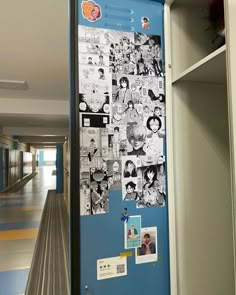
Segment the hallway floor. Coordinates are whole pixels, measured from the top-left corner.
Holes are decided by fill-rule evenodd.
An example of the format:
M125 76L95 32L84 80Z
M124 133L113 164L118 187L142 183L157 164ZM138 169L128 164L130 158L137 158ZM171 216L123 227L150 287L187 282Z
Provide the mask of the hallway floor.
M46 198L48 189L56 189L56 177L54 172L55 170L55 166L38 167L38 174L32 179L19 191L13 194L0 193L0 295L19 295L24 294L32 258L41 218L43 208Z

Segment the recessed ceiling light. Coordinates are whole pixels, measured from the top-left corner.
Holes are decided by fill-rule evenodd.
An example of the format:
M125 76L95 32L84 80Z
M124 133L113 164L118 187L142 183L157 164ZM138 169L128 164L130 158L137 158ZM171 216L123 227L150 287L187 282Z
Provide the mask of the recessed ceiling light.
M26 82L25 81L21 81L5 80L0 80L0 89L4 89L17 90L27 90L28 87Z

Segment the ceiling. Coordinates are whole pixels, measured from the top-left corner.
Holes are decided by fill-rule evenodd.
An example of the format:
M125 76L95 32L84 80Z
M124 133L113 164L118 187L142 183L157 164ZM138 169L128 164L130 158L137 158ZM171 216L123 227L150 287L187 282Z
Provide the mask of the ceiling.
M0 80L26 81L28 88L27 90L22 90L0 89L0 129L4 135L18 135L26 144L27 136L34 136L34 140L30 138L34 147L34 143L45 142L45 135L61 136L61 140L68 135L69 114L68 81L68 6L67 0L42 0L37 2L30 0L22 0L20 1L12 0L1 3L0 18L0 34L1 38L0 55ZM55 140L56 144L59 139Z

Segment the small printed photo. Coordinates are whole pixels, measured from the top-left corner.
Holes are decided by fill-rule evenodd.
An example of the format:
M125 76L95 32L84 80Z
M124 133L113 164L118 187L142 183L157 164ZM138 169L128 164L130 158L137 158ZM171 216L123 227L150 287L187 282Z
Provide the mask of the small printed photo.
M121 161L119 160L107 160L106 162L107 168L108 186L108 190L121 190Z
M82 41L80 42L79 43L78 50L80 54L87 54L92 55L103 56L102 60L101 58L101 63L105 60L109 62L109 45L105 44L94 43L90 43L86 41ZM79 35L80 39L82 38ZM106 40L103 41L106 42ZM96 30L95 27L94 29ZM83 40L85 40L84 38ZM108 32L107 33L108 35Z
M135 252L135 258L136 264L138 264L154 262L158 261L158 256L157 237L157 227L150 227L148 228L141 228L141 247L136 248Z
M137 171L138 173L137 167L137 163L138 157L136 156L126 156L122 157L122 177L125 178L133 178L137 177Z
M87 19L90 22L95 22L102 18L102 11L101 6L96 3L97 2L91 1L82 1L81 6L83 18Z
M79 49L81 45L82 44L86 43L89 47L87 48L86 46L86 51L84 51L84 47L83 47L79 50L82 52L91 52L87 49L93 48L92 52L95 54L106 54L107 52L107 46L109 49L110 39L109 30L98 28L97 28L86 26L79 25L78 28L78 39ZM87 1L90 2L92 1Z
M147 133L146 127L145 127L141 124L137 124L139 125L135 125L127 126L127 138L128 142L127 149L127 155L145 156L146 155L146 151L145 149Z
M162 77L164 76L162 67L161 44L161 37L156 35L148 35L141 33L135 33L135 52L136 64L137 68L136 73L137 75L150 76Z
M108 135L109 155L109 159L120 159L120 157L127 155L127 147L126 130L126 126L111 124L106 126L108 130Z
M82 216L87 215L91 215L91 203L90 186L90 181L89 177L87 178L81 178L80 181L80 215Z
M109 211L109 205L108 186L108 182L107 171L104 170L106 169L98 168L91 168L90 171L90 184L91 202L92 212L91 210L92 215L108 213Z
M152 116L147 119L146 126L147 130L146 145L146 154L149 155L155 155L158 157L163 156L164 150L164 144L165 130L163 130L163 127L161 118L156 116Z
M135 67L136 67L134 59L134 33L123 32L117 31L110 31L110 68L112 73L121 73L125 74L134 75L135 71Z
M79 62L80 66L83 65L87 65L92 66L90 65L96 66L102 68L107 67L108 69L109 65L109 56L107 55L100 54L95 54L81 53L80 51L79 56Z
M110 113L110 108L109 93L105 93L101 95L93 94L89 94L85 93L87 94L79 94L79 106L80 112L87 113L106 113L104 114Z
M86 159L87 165L85 166L92 167L98 167L99 164L101 160L101 158L106 158L108 155L108 136L107 129L91 128L80 128L80 153L81 157L85 157ZM84 163L85 165L85 160Z
M155 160L148 157L140 157L141 162L143 166L139 166L139 170L142 176L142 192L139 196L136 201L136 208L164 207L166 202L166 179L165 162L161 161L161 157Z
M112 117L111 119L113 124L126 126L127 125L132 125L141 124L143 119L142 118L142 110L143 108L141 104L135 104L131 101L127 101L129 102L126 104L114 103L113 101L112 106Z
M122 178L122 193L123 201L137 201L139 197L138 192L138 182L137 178L133 177L134 178L130 177L132 178Z
M110 95L111 91L110 90L111 88L109 84L110 83L104 82L99 81L93 82L89 80L80 80L79 83L79 91L80 93L101 95L108 94Z
M142 24L142 28L146 30L150 29L150 25L149 18L146 17L142 17L141 20Z
M124 233L125 249L130 249L134 248L141 247L141 217L140 215L138 216L129 216L128 222L124 223Z
M82 113L81 111L80 116L80 126L85 127L89 127L97 129L101 128L104 129L106 128L106 125L110 123L110 115L100 114Z
M92 81L98 83L102 83L106 85L107 85L111 84L112 78L111 74L108 67L101 67L93 64L92 60L90 64L89 63L90 61L88 60L88 64L84 65L85 64L81 64L79 67L79 75L82 80L83 78L83 81L91 82ZM93 57L89 57L89 59L91 58Z

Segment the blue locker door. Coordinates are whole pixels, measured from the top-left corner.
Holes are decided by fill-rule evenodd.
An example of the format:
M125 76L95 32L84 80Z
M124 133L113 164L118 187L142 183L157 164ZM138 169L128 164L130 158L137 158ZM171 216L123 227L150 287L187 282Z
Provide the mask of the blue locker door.
M117 295L170 294L168 227L168 200L166 184L165 113L164 68L163 4L159 1L109 0L78 0L78 40L74 46L78 46L78 88L76 92L78 99L78 108L80 148L80 195L80 228L78 234L80 242L79 252L80 274L80 294L100 295L109 294Z

